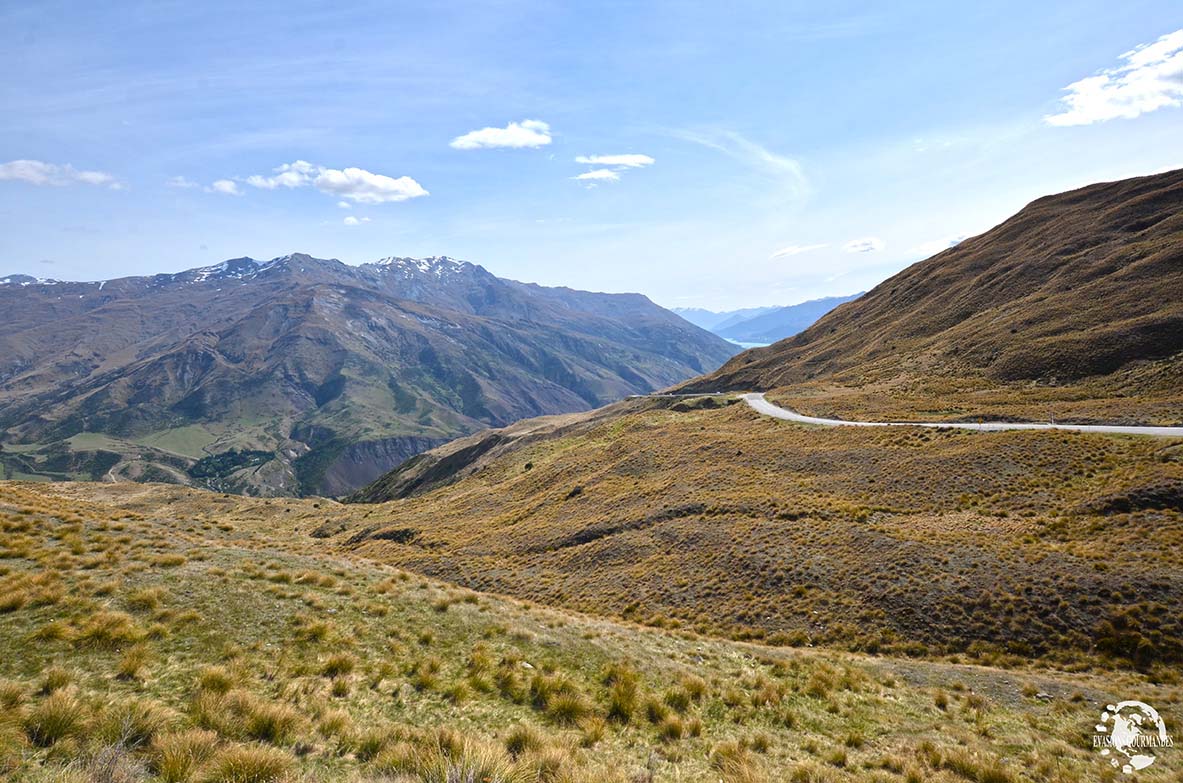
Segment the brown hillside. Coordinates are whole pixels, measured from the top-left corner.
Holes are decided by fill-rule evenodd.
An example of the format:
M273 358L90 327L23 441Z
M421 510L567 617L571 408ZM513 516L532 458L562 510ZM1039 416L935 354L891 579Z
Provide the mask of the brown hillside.
M1102 653L1142 664L1183 660L1183 628L1171 608L1183 600L1183 565L1178 547L1183 526L1183 451L1172 441L1048 432L974 432L805 427L760 416L745 406L666 399L631 400L601 411L486 432L422 455L369 488L358 499L396 498L314 532L329 546L484 590L663 625L792 644L826 644L878 650L986 653L992 651L1064 657Z
M1183 349L1183 169L1166 173L1091 186L1036 200L996 228L905 269L853 302L841 305L800 335L735 357L718 371L683 385L686 390L770 389L822 378L849 385L931 375L974 377L995 383L1035 380L1055 384L1071 383L1164 358L1173 367ZM1139 388L1178 386L1178 372L1140 373Z

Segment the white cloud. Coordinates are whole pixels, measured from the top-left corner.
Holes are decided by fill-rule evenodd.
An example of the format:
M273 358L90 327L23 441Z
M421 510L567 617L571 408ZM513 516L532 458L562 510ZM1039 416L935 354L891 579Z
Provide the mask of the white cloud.
M821 244L803 245L790 245L776 251L770 255L771 259L793 256L824 248L829 245L822 243Z
M867 237L858 239L851 240L844 244L842 250L848 253L864 253L881 251L886 247L886 243L882 239L875 237Z
M123 189L123 185L111 174L99 171L78 170L69 164L59 165L36 160L21 159L0 164L0 180L20 181L39 186L53 186L57 187L80 183L84 184L104 186L117 190Z
M552 140L548 123L536 120L524 120L520 122L511 122L504 128L488 127L472 131L457 137L450 142L450 146L456 149L467 150L489 148L535 148L550 144Z
M281 187L290 189L312 186L324 193L343 199L337 203L340 208L350 208L349 202L372 204L403 201L430 194L418 182L407 176L395 178L351 166L341 170L327 168L301 160L275 167L271 176L253 175L241 180L251 186L266 190L274 190Z
M1056 126L1085 125L1120 118L1130 119L1161 108L1183 106L1183 29L1162 36L1153 43L1141 45L1119 56L1125 63L1072 83L1063 90L1068 94L1062 98L1063 111L1044 117L1045 123Z
M242 195L241 191L238 187L237 183L232 180L226 179L221 179L212 183L209 191L229 195Z
M955 246L967 238L966 234L957 236L947 237L936 239L922 243L913 248L910 252L919 255L924 258L934 255L942 251Z
M624 168L638 168L651 165L656 161L651 156L640 154L617 154L615 155L603 155L577 156L574 160L578 163L600 166L608 166Z
M175 176L170 178L166 181L166 185L171 188L184 189L193 189L200 188L199 184L190 180L183 176Z
M399 202L430 194L416 180L406 176L396 178L374 173L359 168L351 167L343 170L323 169L313 182L316 188L324 192L359 203L372 204L391 202Z
M346 226L355 226L371 222L371 218L367 217L356 217L351 215L344 218L343 223Z
M596 169L576 175L573 179L587 181L617 181L621 178L618 173L609 169Z
M323 168L302 160L298 160L289 164L283 164L273 170L274 176L253 175L245 179L246 183L261 189L273 190L279 187L296 188L309 184L313 179Z
M351 209L352 205L345 201L337 201L337 207L343 209Z

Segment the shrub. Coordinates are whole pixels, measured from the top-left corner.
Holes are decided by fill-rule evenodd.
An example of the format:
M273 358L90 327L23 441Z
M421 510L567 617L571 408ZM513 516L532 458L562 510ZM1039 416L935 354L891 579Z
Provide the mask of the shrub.
M198 729L191 729L185 731L158 735L154 738L150 756L150 769L166 783L184 783L212 756L218 740L217 736L214 732Z
M30 709L21 722L26 735L32 743L41 747L48 747L61 740L80 732L83 727L83 716L84 706L77 697L65 691L56 691Z
M208 783L277 783L286 779L290 775L293 765L293 760L287 753L271 747L255 745L233 745L223 749L214 756L203 779Z

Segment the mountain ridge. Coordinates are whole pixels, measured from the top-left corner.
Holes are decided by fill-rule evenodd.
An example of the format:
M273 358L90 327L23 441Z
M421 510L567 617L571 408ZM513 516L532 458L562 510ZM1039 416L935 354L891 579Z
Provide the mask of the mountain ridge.
M1037 199L994 228L905 269L856 300L839 306L798 336L736 356L716 372L681 385L684 391L738 389L766 390L825 377L850 384L889 383L932 374L978 378L989 384L1035 381L1056 384L1109 375L1132 364L1163 359L1177 364L1183 341L1183 169L1088 187Z
M0 286L5 330L0 343L0 424L10 473L35 473L35 463L64 466L51 477L94 473L77 463L77 438L102 433L120 442L99 444L124 458L138 449L158 449L105 472L114 478L186 481L189 460L237 449L273 451L275 459L204 485L267 494L349 491L424 448L475 430L535 415L587 409L633 393L647 392L721 363L735 349L637 294L617 295L554 289L498 278L479 265L442 256L419 259L394 256L356 267L302 253L261 261L243 257L180 272L91 282L8 283ZM17 453L38 445L35 456Z

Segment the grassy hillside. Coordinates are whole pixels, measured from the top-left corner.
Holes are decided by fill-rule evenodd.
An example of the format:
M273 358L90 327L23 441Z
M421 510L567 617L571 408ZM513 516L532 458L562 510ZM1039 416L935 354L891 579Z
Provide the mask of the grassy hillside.
M318 501L253 500L167 486L4 483L0 485L0 648L20 653L0 657L0 778L17 781L480 781L946 781L1066 781L1115 778L1106 762L1090 746L1092 727L1107 700L1144 696L1172 720L1183 696L1176 681L1156 685L1134 672L1076 673L911 661L805 649L777 649L613 622L465 590L345 553L325 554L322 532L373 510ZM1183 754L1165 754L1139 781L1178 780Z
M1153 439L1042 432L921 431L807 427L759 416L742 404L718 409L719 401L636 400L586 416L534 423L467 439L419 457L357 499L411 496L378 505L343 529L324 531L342 552L354 552L470 586L668 627L794 646L824 645L915 655L955 655L985 662L1035 656L1059 662L1160 668L1183 663L1183 547L1183 443Z
M772 389L812 384L866 392L863 405L850 398L850 412L865 408L875 397L889 397L895 416L907 415L947 398L962 402L987 389L1017 412L1036 400L1056 407L1086 397L1101 401L1095 406L1067 410L1069 414L1163 417L1172 422L1183 421L1183 384L1183 169L1156 175L1100 184L1036 200L999 226L900 272L855 301L840 306L798 336L739 355L717 371L683 385L687 390Z

